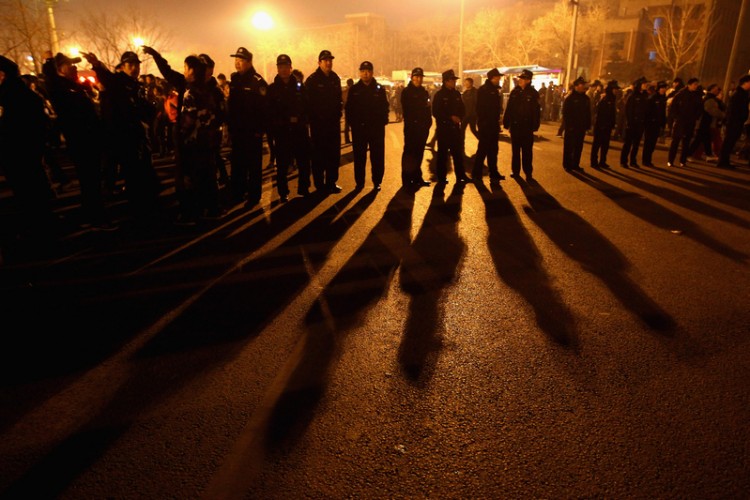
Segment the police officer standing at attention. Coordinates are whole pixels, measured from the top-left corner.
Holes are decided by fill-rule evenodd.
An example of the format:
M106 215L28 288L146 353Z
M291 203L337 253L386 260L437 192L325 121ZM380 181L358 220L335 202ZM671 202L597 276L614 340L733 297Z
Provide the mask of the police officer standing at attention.
M680 167L685 167L689 151L689 147L697 122L701 117L703 113L703 92L699 87L700 83L698 78L691 78L683 89L677 92L671 104L671 108L674 118L674 123L672 133L672 139L668 153L668 167L673 167L678 148L682 145L680 153Z
M267 100L267 83L253 68L252 55L246 48L241 47L229 57L234 57L236 72L231 75L228 103L228 122L232 147L231 158L231 191L234 203L239 203L247 193L246 207L252 207L260 202L262 191L262 165L263 149L262 140L267 128L268 107Z
M299 171L298 194L302 196L309 194L310 180L309 141L307 126L307 95L304 85L292 73L292 62L290 57L284 53L277 57L277 68L278 74L268 88L272 134L276 142L277 152L276 169L277 188L281 202L288 201L289 192L287 174L293 158L296 159Z
M418 67L411 71L411 80L401 94L401 101L404 119L404 148L402 156L402 183L404 187L418 188L424 186L429 186L430 182L423 179L421 169L426 143L432 123L432 119L429 92L422 86L424 73L422 68Z
M340 160L341 127L342 107L342 91L340 78L332 69L334 57L329 50L324 50L319 53L318 64L318 69L306 79L305 85L308 95L309 105L310 130L313 147L312 170L315 187L319 190L325 190L330 193L341 193L341 187L337 185Z
M616 124L616 118L617 112L616 108L617 102L615 91L620 89L618 82L615 80L611 80L607 84L603 94L596 106L594 129L594 134L590 156L592 168L610 168L606 161L611 139L612 131Z
M586 131L591 127L591 110L590 99L586 94L586 80L582 77L578 77L573 84L573 91L568 97L563 108L563 120L565 124L563 158L563 166L566 172L573 171L583 171L580 162Z
M666 93L668 85L665 81L659 81L656 86L656 91L647 98L648 103L644 135L644 140L642 156L642 162L644 166L653 167L652 156L655 150L657 142L666 124L666 101L667 103Z
M633 82L633 90L625 105L626 126L620 160L621 167L628 168L628 155L629 155L631 167L638 167L637 160L638 151L641 139L644 133L646 116L648 108L648 98L647 91L648 83L644 76Z
M497 167L498 145L500 130L500 118L502 110L501 98L499 85L502 74L494 67L487 74L487 79L477 92L477 101L476 105L479 140L472 175L473 181L477 182L481 181L485 156L487 160L487 164L491 183L506 179L499 172Z
M389 103L385 90L373 77L373 66L371 62L365 61L360 64L360 80L352 86L349 92L346 105L346 115L350 122L354 159L354 169L356 189L360 190L364 188L368 146L370 151L370 159L372 171L372 179L375 191L380 191L384 172L385 150L385 127L388 123L389 111Z
M461 123L465 114L465 109L461 94L456 88L456 81L459 79L451 69L442 73L443 86L435 95L432 109L432 113L436 120L437 126L436 136L438 144L437 159L437 173L438 183L447 184L447 163L449 152L452 158L457 182L467 182L471 180L466 176L463 163L464 153L464 140L461 130Z
M512 177L518 178L522 167L528 181L533 180L533 148L534 132L538 130L540 125L540 109L538 101L538 93L531 84L533 73L528 70L523 70L517 81L517 86L511 91L506 110L503 116L503 126L510 131L512 148Z

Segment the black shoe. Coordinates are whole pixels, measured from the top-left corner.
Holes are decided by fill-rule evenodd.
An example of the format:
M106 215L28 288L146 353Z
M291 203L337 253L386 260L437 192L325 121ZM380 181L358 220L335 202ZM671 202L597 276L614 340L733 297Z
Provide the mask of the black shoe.
M600 163L599 166L599 168L604 169L610 169L611 167L606 163Z
M357 191L358 192L363 190L364 188L364 184L359 184L359 183L355 185L355 191Z
M340 193L342 190L343 189L339 186L335 184L328 186L328 192L331 193Z
M305 188L301 189L299 189L297 193L299 196L303 196L304 197L309 196L310 192L309 189Z
M631 162L630 165L630 167L635 168L640 168L640 165L634 162Z
M431 182L423 179L419 179L414 183L418 186L425 187L430 186Z
M378 192L381 191L381 184L374 184L374 188L373 189Z
M443 179L438 179L437 183L440 184L448 184L448 182L449 182L447 178L441 178Z
M628 164L624 163L621 163L620 166L621 167L625 169L628 169L629 168Z
M685 168L687 166L685 162L681 162L679 165L680 167Z
M256 199L250 199L246 201L244 205L245 208L252 208L259 204L260 202L260 200Z
M520 174L518 173L512 173L511 172L510 177L516 179L520 178Z
M465 175L457 177L457 182L465 183L470 182L471 182L471 180L468 176Z
M287 194L283 194L285 195L280 195L279 201L282 203L285 203L289 201L289 195Z
M655 168L655 165L651 162L644 162L643 165L647 167L654 168Z

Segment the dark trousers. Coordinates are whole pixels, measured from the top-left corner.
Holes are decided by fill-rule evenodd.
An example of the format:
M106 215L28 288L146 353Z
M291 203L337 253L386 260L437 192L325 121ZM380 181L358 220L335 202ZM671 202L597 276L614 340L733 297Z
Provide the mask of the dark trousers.
M117 156L125 181L127 198L134 217L143 222L148 222L150 217L156 213L158 207L159 181L152 163L151 150L148 144L148 140L146 136L118 144Z
M511 138L512 153L511 168L514 175L518 175L523 167L524 173L528 176L532 175L533 169L533 148L534 132L530 129L517 129L511 128L510 132Z
M671 142L668 154L668 162L673 164L676 157L678 148L680 148L680 163L686 163L690 146L690 142L692 138L694 129L694 124L682 124L676 121L673 127L672 142Z
M261 134L246 133L242 135L236 134L231 137L232 147L230 156L231 168L231 190L233 202L240 203L246 193L248 201L259 202L262 194L262 172L263 150L263 139Z
M468 126L475 137L479 140L481 139L480 135L477 129L477 119L476 115L471 117L467 117L462 121L461 125L461 129L462 137L466 138L465 137L465 131Z
M637 159L640 142L644 133L644 125L633 125L631 126L627 126L624 132L624 141L620 157L620 164L627 165L629 155L629 164L633 165L637 164Z
M479 143L475 157L475 161L471 177L482 178L484 160L487 159L488 172L491 179L499 178L499 173L497 163L499 148L498 144L499 128L495 128L482 126L479 131Z
M86 221L90 223L99 223L107 221L102 195L102 151L97 144L87 144L85 137L68 139L68 146L71 158L75 166L76 174L79 180L81 195L81 203Z
M180 158L181 179L177 191L181 214L187 219L192 220L197 219L203 211L210 213L218 210L218 195L217 172L215 160L215 150L210 147L192 147L181 151Z
M575 128L569 127L565 129L564 136L563 161L563 166L566 170L580 168L580 160L582 152L586 130L581 128Z
M364 186L366 174L367 152L369 148L370 154L371 172L373 184L378 185L382 183L384 173L385 151L385 125L369 125L367 126L353 126L351 127L354 162L354 173L356 185L360 187Z
M451 156L456 177L458 179L465 177L465 171L463 163L464 155L464 142L460 127L448 125L444 126L439 125L436 132L437 140L437 159L436 172L439 182L447 178L447 168L448 156Z
M728 124L726 128L726 132L723 144L721 150L718 165L725 166L731 165L731 155L737 142L742 135L743 129L743 124Z
M657 125L648 125L645 127L643 148L642 155L642 163L645 165L652 165L652 155L655 150L657 142L661 132L661 128Z
M611 139L612 129L610 128L599 128L594 130L594 135L591 152L591 164L593 167L606 165L606 161Z
M303 193L310 189L310 142L306 126L296 126L282 129L276 129L273 134L276 148L276 174L277 188L280 196L288 195L288 171L294 159L298 168L298 192Z
M419 181L423 179L421 169L426 142L429 135L430 127L421 126L405 123L404 128L404 147L402 157L402 183L405 185L411 182Z
M312 163L312 172L314 184L317 189L321 189L334 186L338 180L339 172L341 143L340 130L340 120L326 122L312 123L310 127L313 148Z
M705 155L707 156L713 156L712 138L710 126L700 126L698 129L689 147L689 156L692 156L702 144Z

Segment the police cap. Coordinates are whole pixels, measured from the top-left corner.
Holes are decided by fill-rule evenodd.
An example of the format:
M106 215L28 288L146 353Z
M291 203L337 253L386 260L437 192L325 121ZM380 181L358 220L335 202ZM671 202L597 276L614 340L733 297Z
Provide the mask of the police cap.
M364 61L360 64L359 68L360 72L362 70L366 70L373 71L373 64L369 61Z
M414 76L424 76L424 72L422 68L421 67L417 67L412 70L411 74L412 78Z
M136 53L131 51L127 51L122 54L120 61L120 64L128 63L135 64L140 64L141 62L138 57Z
M322 50L319 55L318 60L319 61L327 59L334 59L334 57L332 54L329 50Z
M81 62L81 58L79 57L70 58L59 52L54 56L55 63L58 68L66 64L76 64Z
M529 70L528 69L524 69L519 76L519 78L527 80L531 80L533 77L533 73Z
M450 69L442 73L442 79L444 82L450 80L456 80L460 79L457 77L452 69Z
M496 77L501 77L502 75L497 68L492 68L487 74L487 78L490 79Z
M656 86L657 90L663 88L668 88L669 86L669 84L665 81L659 81Z
M618 89L620 89L621 88L617 80L610 80L607 84L607 88Z
M244 47L239 47L235 53L230 55L230 57L234 57L242 59L249 61L251 61L253 57L251 52L247 49Z
M282 65L290 65L291 67L292 63L291 58L286 54L281 54L277 56L277 60L276 62L277 66Z
M588 82L581 76L579 76L573 83L574 86L577 86L583 84L585 85Z

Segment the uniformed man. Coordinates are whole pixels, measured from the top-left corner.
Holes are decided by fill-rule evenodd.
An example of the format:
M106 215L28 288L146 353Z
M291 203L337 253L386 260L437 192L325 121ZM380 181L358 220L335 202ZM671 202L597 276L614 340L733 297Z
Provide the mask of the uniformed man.
M499 84L502 76L498 69L494 68L487 73L487 78L477 93L477 119L479 142L475 158L475 163L473 168L472 177L475 182L480 182L483 174L484 161L486 157L490 181L494 183L506 178L499 173L497 165L498 145L500 130L500 120L502 111L501 96Z
M617 112L616 108L617 102L615 91L620 89L618 82L615 80L611 80L607 84L603 94L596 106L594 129L594 134L590 158L592 168L610 168L606 161L609 148L612 131L616 124L616 116Z
M267 129L268 111L267 84L263 77L253 68L253 55L244 47L240 47L229 57L234 57L236 72L231 75L228 103L228 123L232 147L231 156L231 190L233 202L238 203L247 195L246 207L252 207L260 202L262 191L262 178L263 136Z
M573 84L573 90L566 99L563 108L563 120L565 124L563 156L563 167L567 172L574 171L583 171L580 162L586 131L591 127L591 110L590 99L586 93L587 81L582 77L578 77Z
M620 158L620 166L624 168L633 167L638 167L637 157L641 139L644 133L646 116L648 108L648 104L647 100L648 96L646 92L648 83L644 76L633 82L633 90L625 104L625 122L624 140ZM628 165L628 154L630 163Z
M389 104L385 89L373 78L373 66L371 62L365 61L360 64L360 80L352 86L349 92L346 105L346 115L350 121L354 159L354 169L356 189L360 190L364 188L366 170L367 152L369 147L372 172L372 182L376 191L380 191L384 172L385 150L385 127L388 123L389 113Z
M700 88L700 83L698 78L692 78L688 80L687 86L677 93L671 103L671 110L674 117L674 121L672 133L672 139L668 153L668 166L673 168L679 146L682 144L680 155L680 167L685 167L689 150L690 141L692 138L697 122L701 117L703 112L703 92Z
M287 174L293 158L296 160L299 171L298 188L298 195L305 196L309 194L310 180L310 163L309 159L310 149L308 130L307 103L307 93L303 83L292 74L292 62L290 57L284 53L277 57L277 75L268 90L272 134L276 142L277 154L276 166L277 170L276 176L278 193L282 202L288 201L289 192Z
M538 102L538 93L531 84L533 73L528 70L523 70L517 80L517 84L510 94L507 107L503 117L503 126L510 131L512 148L512 177L518 178L522 167L528 181L533 180L533 148L534 132L538 130L540 125L540 108Z
M410 82L401 94L401 101L404 119L404 148L402 156L402 183L404 187L417 188L430 185L429 181L424 180L421 169L426 142L432 125L431 102L428 91L423 86L424 73L422 68L418 67L412 70Z
M332 70L334 57L329 50L322 50L318 58L318 67L315 72L308 77L305 83L308 95L309 105L310 130L313 147L312 171L315 187L319 190L325 190L330 193L341 193L341 187L337 185L340 160L341 122L343 104L341 82L339 76Z
M443 86L434 96L432 113L436 120L437 128L436 134L437 140L437 178L439 183L447 183L447 166L448 154L452 157L454 170L456 175L457 182L467 182L471 180L466 176L463 163L464 153L464 142L461 130L461 123L466 113L460 92L456 88L456 81L459 79L451 69L442 73Z
M644 135L644 142L642 156L642 165L650 167L654 167L652 160L652 156L656 146L657 142L663 131L667 121L666 104L667 100L666 95L668 84L664 81L659 81L656 86L656 91L651 95L647 99L648 104L647 108Z

